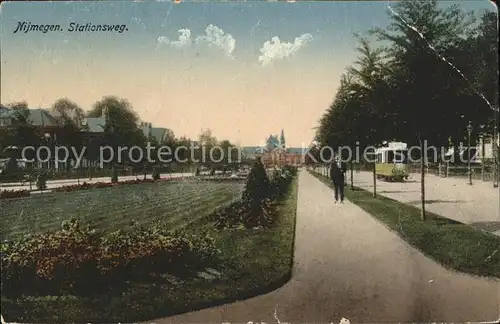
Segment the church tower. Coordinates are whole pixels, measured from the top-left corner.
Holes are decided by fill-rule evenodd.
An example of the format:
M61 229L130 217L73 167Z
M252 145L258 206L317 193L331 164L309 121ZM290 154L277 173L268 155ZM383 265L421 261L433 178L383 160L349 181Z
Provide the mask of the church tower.
M286 147L285 137L284 135L284 131L282 128L281 132L280 141L280 145L284 150Z

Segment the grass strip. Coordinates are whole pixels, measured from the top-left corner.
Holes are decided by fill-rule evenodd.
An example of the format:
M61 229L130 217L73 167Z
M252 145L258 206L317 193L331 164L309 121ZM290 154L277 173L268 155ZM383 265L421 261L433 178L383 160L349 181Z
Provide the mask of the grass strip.
M465 224L426 211L426 221L421 221L420 216L420 211L417 207L378 195L374 198L372 192L359 188L345 188L345 196L348 200L355 204L399 234L405 240L424 254L449 269L480 276L500 278L500 237ZM311 172L311 174L333 189L331 181L324 176Z

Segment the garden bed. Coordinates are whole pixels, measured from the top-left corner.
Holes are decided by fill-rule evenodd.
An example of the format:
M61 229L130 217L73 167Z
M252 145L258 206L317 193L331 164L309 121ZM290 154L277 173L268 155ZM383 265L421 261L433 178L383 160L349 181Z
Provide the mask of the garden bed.
M1 190L0 193L0 200L11 199L26 197L29 197L31 194L32 193L28 190Z
M2 289L2 314L7 321L64 323L71 322L129 322L146 321L247 298L273 290L284 284L290 278L293 261L293 248L297 192L297 180L293 179L285 191L278 196L273 209L274 226L248 230L242 226L216 228L214 220L219 218L202 217L190 222L181 232L163 233L161 228L143 231L137 236L118 234L93 245L92 255L99 255L92 260L101 260L90 264L103 264L102 260L120 260L114 269L124 269L116 272L115 284L107 283L100 287L106 292L78 294L64 279L59 287L68 290L65 295L45 296L9 296ZM157 246L170 248L155 257L156 263L147 257ZM128 269L136 269L129 274L126 260L136 260L136 266ZM57 257L58 262L68 266L72 264L67 257ZM186 250L185 237L189 237L191 249L189 253L178 253ZM91 278L85 282L102 283ZM57 246L56 241L46 247ZM104 261L105 269L110 263ZM202 262L194 263L201 257ZM227 217L226 212L219 217ZM86 276L93 272L85 271ZM177 244L170 244L173 239Z

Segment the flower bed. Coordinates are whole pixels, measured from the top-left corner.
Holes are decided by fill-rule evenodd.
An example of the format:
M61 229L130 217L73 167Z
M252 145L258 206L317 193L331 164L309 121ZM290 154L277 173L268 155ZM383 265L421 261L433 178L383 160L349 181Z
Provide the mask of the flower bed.
M167 273L182 277L188 276L214 262L218 253L213 240L210 236L170 232L159 226L148 229L141 228L128 232L117 231L100 237L89 227L85 228L75 219L63 222L61 231L27 236L21 240L2 244L1 253L2 268L1 275L2 295L9 296L29 295L36 296L69 294L79 296L84 296L119 289L128 280L143 280Z
M290 188L292 182L297 173L296 167L286 166L281 169L275 169L271 182L260 164L255 164L253 171L253 175L258 173L258 168L262 168L260 174L260 178L254 176L247 178L246 188L242 196L242 200L233 203L225 207L219 208L207 217L212 222L217 229L230 228L242 225L248 228L273 226L275 222L276 203L284 197ZM242 179L232 178L240 181ZM226 180L232 179L228 177Z
M2 190L4 191L0 191L0 199L11 199L25 197L29 197L30 195L30 191L28 190Z
M132 185L137 184L152 183L156 180L148 179L135 179L133 180L129 180L123 181L116 183L108 182L84 183L77 185L70 185L54 188L54 192L70 192L80 190L107 188L115 186L124 185Z
M233 181L244 181L247 179L244 177L214 177L206 176L208 177L204 177L194 178L198 181L209 181L214 182Z

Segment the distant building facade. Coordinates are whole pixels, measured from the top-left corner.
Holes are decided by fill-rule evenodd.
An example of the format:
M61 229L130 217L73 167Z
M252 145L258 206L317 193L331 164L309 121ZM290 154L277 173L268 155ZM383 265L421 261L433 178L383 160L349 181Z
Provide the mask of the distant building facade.
M291 148L287 147L284 131L282 128L280 136L276 135L269 135L262 146L242 147L242 155L248 159L255 159L256 157L260 157L263 163L266 168L271 168L275 166L290 165L299 166L303 163L306 150L301 148Z

